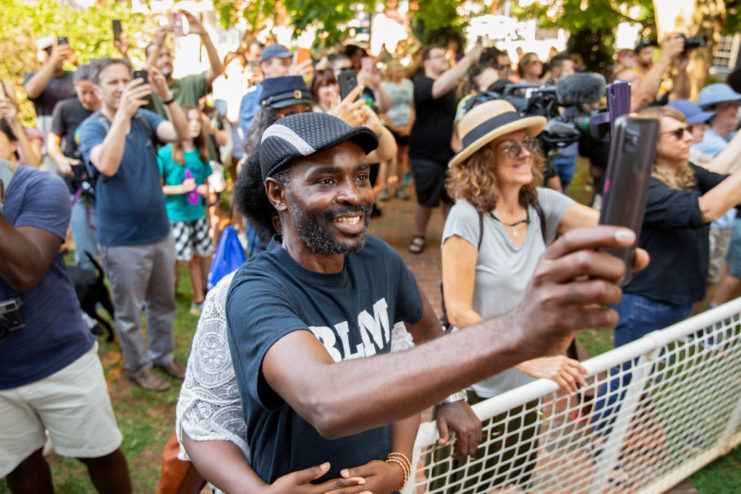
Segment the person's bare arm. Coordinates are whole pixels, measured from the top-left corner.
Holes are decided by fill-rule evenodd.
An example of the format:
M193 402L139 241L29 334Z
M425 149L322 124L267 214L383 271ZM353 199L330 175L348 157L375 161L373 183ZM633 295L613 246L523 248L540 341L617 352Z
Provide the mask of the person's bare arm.
M660 56L640 83L632 87L631 100L631 112L637 112L644 108L654 99L659 88L664 74L672 62L684 50L684 39L678 36L676 36L666 40L662 45Z
M558 227L558 232L565 233L573 229L583 227L594 226L598 224L600 215L599 211L584 205L577 203L573 203L566 211L562 217Z
M438 78L434 81L432 89L432 98L435 99L439 98L457 86L466 73L474 64L478 62L482 52L482 48L480 44L476 43L472 49L453 67L445 72Z
M670 101L674 101L680 99L689 99L691 91L691 84L687 68L689 61L689 53L685 54L681 54L676 58L675 65L677 72L675 77L673 90L669 98Z
M47 135L47 153L55 162L61 174L68 176L72 176L73 172L71 167L79 165L79 160L67 157L62 153L60 145L61 143L61 137L50 131Z
M450 394L523 361L544 355L558 354L566 349L578 328L615 326L618 314L600 305L618 303L622 294L617 282L624 272L624 264L616 257L593 249L609 247L627 247L635 242L635 233L623 228L600 226L570 231L548 248L541 258L521 305L503 316L485 321L458 332L421 344L410 350L335 363L322 345L309 330L294 331L279 340L265 353L261 369L266 383L324 437L335 438L356 433L403 419L432 405ZM649 262L646 253L638 249L635 266L641 268Z
M722 151L703 166L709 170L718 173L725 174L732 173L741 168L741 132L737 132L726 147Z
M366 117L365 125L375 132L378 138L379 142L378 148L370 153L366 157L366 162L371 163L378 163L382 161L393 159L396 155L398 149L394 138L390 131L385 127L377 116L368 106L364 106Z
M741 204L741 168L733 173L717 185L698 198L698 202L703 221L708 223L719 218L734 206Z
M17 140L19 148L26 164L30 166L38 168L41 163L41 156L32 145L27 136L24 128L17 116L17 112L15 107L8 98L0 98L0 117L8 123Z
M217 51L208 33L199 20L194 15L187 11L182 11L189 23L189 34L195 34L199 35L206 51L210 66L206 74L206 85L210 86L215 79L223 73L223 67Z
M158 139L163 142L173 142L186 140L190 137L188 120L179 104L173 99L173 95L169 88L163 75L156 69L152 68L148 68L149 78L151 82L152 92L161 98L163 102L172 100L170 104L165 105L168 120L160 123L156 130Z
M44 275L52 261L56 257L63 240L51 232L39 228L24 226L14 228L0 212L0 275L15 291L24 292L35 286Z
M256 474L238 446L228 441L217 440L201 441L192 440L183 430L182 435L183 445L196 469L206 480L224 492L236 492L248 494L321 494L340 488L361 485L365 482L357 477L329 480L317 485L309 483L320 478L329 470L330 465L326 463L288 474L279 478L272 484L268 484Z
M69 45L61 45L55 44L52 48L52 52L46 64L40 69L24 84L24 88L29 99L33 99L38 98L48 85L58 67L60 67L65 60L74 53L72 49Z

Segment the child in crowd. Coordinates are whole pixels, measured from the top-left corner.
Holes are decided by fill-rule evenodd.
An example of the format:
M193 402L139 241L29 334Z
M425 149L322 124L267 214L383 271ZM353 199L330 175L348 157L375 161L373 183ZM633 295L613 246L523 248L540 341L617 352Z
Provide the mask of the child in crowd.
M205 209L205 200L208 196L207 177L212 173L208 158L208 133L202 123L200 110L193 107L182 107L189 122L190 139L164 146L158 153L159 170L162 177L166 208L175 240L176 260L188 262L191 281L193 289L193 298L190 312L195 315L200 314L204 298L204 276L203 259L212 253L213 247L209 234L209 227Z

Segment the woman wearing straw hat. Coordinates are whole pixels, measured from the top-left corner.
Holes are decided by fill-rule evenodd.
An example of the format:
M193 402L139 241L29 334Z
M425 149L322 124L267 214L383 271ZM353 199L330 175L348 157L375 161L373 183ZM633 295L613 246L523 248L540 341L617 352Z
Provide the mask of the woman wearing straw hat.
M442 239L442 260L444 299L449 321L455 327L462 328L510 311L521 302L538 260L548 241L557 233L563 233L573 228L597 224L599 215L597 211L577 203L559 192L538 187L542 182L541 169L543 158L535 149L535 138L547 124L544 117L520 117L513 106L504 100L495 100L482 103L470 110L460 122L462 149L450 162L446 184L449 194L457 201L446 221ZM535 463L536 446L534 442L536 411L535 404L527 404L519 415L503 424L501 450L508 448L507 452L487 460L485 467L496 465L496 471L487 474L491 486L502 483L517 484L526 489ZM586 384L581 375L587 371L576 360L558 356L528 361L474 385L468 392L469 402L482 401L539 378L553 379L567 394ZM520 448L512 448L519 440Z

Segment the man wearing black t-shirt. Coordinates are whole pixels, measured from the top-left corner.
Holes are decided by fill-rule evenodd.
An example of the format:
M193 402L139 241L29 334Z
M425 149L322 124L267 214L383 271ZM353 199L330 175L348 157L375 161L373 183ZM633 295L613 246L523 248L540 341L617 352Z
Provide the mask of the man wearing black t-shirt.
M400 489L406 479L402 468L394 452L411 455L419 412L459 390L527 359L563 351L574 337L574 328L612 326L618 321L614 312L594 304L615 303L620 299L619 281L625 268L620 259L592 249L613 246L627 247L635 241L635 235L627 229L603 226L569 232L546 251L521 306L499 318L486 321L441 338L440 322L399 255L385 243L366 234L374 197L364 156L378 145L375 133L364 127L351 127L330 115L310 112L284 117L264 132L258 155L267 197L280 217L282 237L275 237L266 251L250 259L237 271L227 297L228 339L245 418L252 468L267 483L290 472L329 461L326 478L362 476L369 492L388 492ZM390 353L390 327L402 320L416 341L433 340L407 351ZM645 252L638 251L636 265L642 267L648 262Z
M418 254L424 250L426 228L433 208L443 202L443 216L446 217L452 203L446 192L443 184L448 162L453 154L450 143L456 111L457 101L455 89L470 67L477 63L483 48L478 43L451 69L443 47L433 46L426 47L422 56L424 68L424 76L418 78L414 84L415 121L411 130L409 145L410 163L414 178L417 206L415 210L415 234L408 248L411 253Z
M80 160L81 154L78 149L79 137L77 130L82 122L102 105L95 91L91 80L90 65L78 66L74 76L74 86L77 97L61 101L54 109L51 128L47 136L47 152L57 165L60 174L64 179L73 198L73 203L70 228L75 245L75 265L94 271L94 267L84 252L89 252L93 257L98 258L97 246L93 229L97 222L93 191L88 180L86 171Z

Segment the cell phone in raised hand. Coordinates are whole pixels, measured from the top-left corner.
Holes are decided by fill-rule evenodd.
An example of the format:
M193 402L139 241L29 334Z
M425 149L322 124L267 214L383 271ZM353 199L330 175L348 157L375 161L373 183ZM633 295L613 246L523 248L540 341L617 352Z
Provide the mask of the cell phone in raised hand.
M656 152L656 145L659 135L659 120L650 118L639 118L623 116L617 119L612 136L609 158L606 174L603 202L599 224L627 227L636 233L636 244L626 248L616 248L604 249L605 251L622 259L627 267L623 278L620 283L622 287L631 280L635 249L640 236L647 199L649 182Z
M341 100L344 100L347 95L357 86L357 77L354 69L344 69L339 72L338 78L338 82L340 90L340 94Z
M112 21L112 25L113 37L115 41L120 41L121 37L122 29L121 19L113 19Z
M173 31L175 35L179 36L183 36L189 34L189 25L188 20L184 13L180 12L176 12L172 14L172 19Z
M148 84L149 82L148 72L145 70L135 70L137 71L133 71L133 77L134 79L139 78L143 80L143 84Z
M67 36L58 36L57 39L57 44L60 45L67 45L69 44Z

